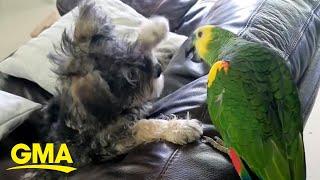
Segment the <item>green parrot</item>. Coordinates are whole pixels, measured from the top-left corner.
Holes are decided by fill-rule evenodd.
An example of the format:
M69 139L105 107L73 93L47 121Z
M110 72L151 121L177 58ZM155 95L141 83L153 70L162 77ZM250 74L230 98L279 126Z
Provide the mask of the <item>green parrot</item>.
M306 180L305 159L304 148L302 135L303 129L302 118L300 108L300 103L296 87L284 59L273 50L261 44L245 40L226 30L211 25L207 25L197 29L192 36L194 45L196 52L201 59L211 67L208 77L207 92L207 98L208 110L212 121L220 133L223 140L223 147L228 148L228 153L236 170L242 179L250 179L248 174L242 164L241 160L245 162L251 170L256 174L259 179L268 180Z

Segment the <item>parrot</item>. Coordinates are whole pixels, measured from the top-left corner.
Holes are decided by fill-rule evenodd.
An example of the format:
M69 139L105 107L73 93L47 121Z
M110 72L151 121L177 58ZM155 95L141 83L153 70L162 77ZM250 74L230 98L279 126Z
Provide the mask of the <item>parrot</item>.
M233 165L241 179L251 179L246 169L246 167L257 176L258 179L267 180L306 180L306 170L303 137L303 124L299 97L297 88L291 76L291 73L284 58L275 50L262 43L248 41L227 30L217 26L211 25L204 25L196 29L191 36L192 45L195 52L201 61L209 65L210 69L207 82L207 101L208 111L213 124L215 125L221 136L223 142L218 142L221 146L225 147Z

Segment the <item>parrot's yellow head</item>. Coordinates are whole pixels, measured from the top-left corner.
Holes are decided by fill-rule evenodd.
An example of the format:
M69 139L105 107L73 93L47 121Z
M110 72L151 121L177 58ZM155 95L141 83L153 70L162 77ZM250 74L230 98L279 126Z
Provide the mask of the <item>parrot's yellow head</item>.
M221 49L221 47L227 43L230 39L236 37L233 33L224 29L217 27L213 25L206 25L200 27L196 29L192 35L192 39L196 52L200 58L210 65L212 65L217 59L220 53Z
M196 51L200 58L205 59L206 59L206 57L210 48L209 47L211 41L213 41L213 32L214 26L212 25L207 25L197 28L193 35L193 43L195 47Z

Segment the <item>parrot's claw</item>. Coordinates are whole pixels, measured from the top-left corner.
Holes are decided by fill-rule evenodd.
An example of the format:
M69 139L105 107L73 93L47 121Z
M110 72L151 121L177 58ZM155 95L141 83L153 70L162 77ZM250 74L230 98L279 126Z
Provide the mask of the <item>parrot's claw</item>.
M216 137L215 135L214 140L222 146L224 146L224 143L222 139L217 136Z
M219 137L215 137L216 140L213 139L207 136L203 136L203 142L206 143L210 143L213 147L221 152L222 152L228 155L229 153L229 149L223 146L224 143L223 142Z

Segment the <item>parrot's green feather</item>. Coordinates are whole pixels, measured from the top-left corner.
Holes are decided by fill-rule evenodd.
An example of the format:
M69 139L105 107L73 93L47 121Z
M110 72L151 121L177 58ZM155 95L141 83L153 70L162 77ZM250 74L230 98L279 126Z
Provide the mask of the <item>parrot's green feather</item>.
M228 42L221 44L219 53L215 52L210 55L211 50L209 45L208 55L202 57L210 57L210 59L203 58L210 66L219 60L229 61L229 68L227 72L222 71L218 72L212 86L208 87L208 106L210 115L213 122L220 132L226 146L234 148L239 155L248 165L255 174L262 179L269 180L301 180L305 179L305 166L304 151L302 135L302 118L300 110L300 103L296 86L292 80L290 72L285 63L284 59L271 49L257 43L250 42L239 38L230 38ZM220 28L219 33L223 32Z

